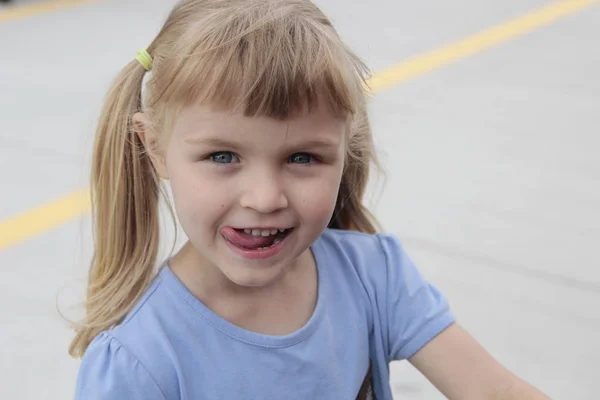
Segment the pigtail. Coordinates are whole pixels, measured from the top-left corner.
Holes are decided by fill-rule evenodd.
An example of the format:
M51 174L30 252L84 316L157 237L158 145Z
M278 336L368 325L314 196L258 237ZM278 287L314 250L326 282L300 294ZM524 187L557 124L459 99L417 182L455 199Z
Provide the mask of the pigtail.
M367 112L366 105L363 100L354 116L350 127L348 148L344 170L333 215L328 227L334 229L351 230L366 233L376 233L380 228L378 221L364 204L364 197L367 187L370 174L370 166L375 166L378 170L382 170L374 150L371 128Z
M82 357L90 343L101 332L117 324L132 307L147 287L153 277L159 242L159 178L144 150L143 144L135 132L131 119L134 113L140 111L141 87L145 71L137 61L133 61L123 69L110 90L99 121L94 147L91 177L92 211L95 250L89 272L86 303L86 314L82 322L75 327L76 335L69 348L69 353L75 357Z

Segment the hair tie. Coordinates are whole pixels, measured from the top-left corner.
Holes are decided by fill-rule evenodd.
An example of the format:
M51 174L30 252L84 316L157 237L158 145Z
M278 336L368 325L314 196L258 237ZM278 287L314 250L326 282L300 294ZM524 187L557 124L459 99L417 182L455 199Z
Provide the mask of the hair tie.
M150 71L152 67L152 58L151 56L146 49L141 50L137 51L135 59L143 66L146 71Z

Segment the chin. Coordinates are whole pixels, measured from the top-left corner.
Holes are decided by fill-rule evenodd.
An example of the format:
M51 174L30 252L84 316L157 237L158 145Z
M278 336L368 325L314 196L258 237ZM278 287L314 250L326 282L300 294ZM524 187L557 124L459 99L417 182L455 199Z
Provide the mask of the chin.
M261 267L245 265L238 265L234 266L230 264L228 269L226 270L221 269L221 271L229 281L237 286L245 288L254 288L267 287L273 285L283 276L285 272L284 268L279 266Z

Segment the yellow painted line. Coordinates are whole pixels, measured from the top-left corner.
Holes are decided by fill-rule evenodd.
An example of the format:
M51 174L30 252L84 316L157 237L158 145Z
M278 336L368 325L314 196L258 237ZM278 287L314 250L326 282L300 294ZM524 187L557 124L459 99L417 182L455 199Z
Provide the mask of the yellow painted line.
M90 200L89 191L86 189L73 192L50 203L48 203L11 218L0 223L0 250L9 246L16 244L55 227L65 222L79 217L90 211Z
M385 89L471 55L542 27L560 18L576 12L599 2L600 0L564 0L533 11L520 17L471 36L463 40L432 51L400 63L373 75L370 81L371 88L375 92ZM27 211L6 221L0 222L0 250L45 232L60 224L80 217L90 211L89 194L88 189L83 189L32 210ZM61 4L81 4L86 1L58 1L50 3Z
M25 5L11 6L6 8L0 12L0 22L11 21L33 16L40 14L44 14L63 9L75 7L99 1L100 0L52 0L48 1L41 1L34 3Z
M482 31L463 40L418 56L384 70L373 76L369 84L373 92L378 91L418 76L437 68L464 58L481 51L540 28L555 21L560 18L576 12L599 2L599 0L570 0L556 2L515 19Z

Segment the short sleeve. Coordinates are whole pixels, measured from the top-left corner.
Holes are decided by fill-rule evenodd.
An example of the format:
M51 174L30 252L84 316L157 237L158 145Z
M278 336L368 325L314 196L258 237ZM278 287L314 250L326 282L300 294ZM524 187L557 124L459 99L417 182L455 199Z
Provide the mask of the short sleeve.
M82 360L77 379L75 394L75 400L166 400L155 382L142 364L125 349L117 340L106 333L102 333L90 344Z
M426 281L413 262L405 252L400 242L394 235L380 235L380 243L382 247L387 267L387 281L385 287L385 297L380 304L385 304L385 315L382 315L386 322L388 361L407 359L411 357L420 349L455 321L447 301L443 294L433 285Z

